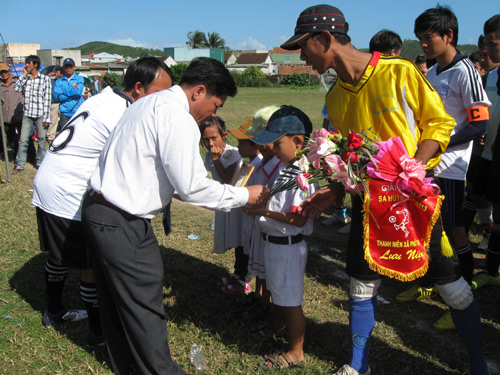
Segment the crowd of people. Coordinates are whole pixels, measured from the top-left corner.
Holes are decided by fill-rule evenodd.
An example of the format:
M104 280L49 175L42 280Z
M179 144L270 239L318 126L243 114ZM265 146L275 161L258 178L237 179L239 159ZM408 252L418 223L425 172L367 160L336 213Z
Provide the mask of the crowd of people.
M49 77L39 73L40 61L35 55L27 57L23 75L16 82L9 71L0 71L4 122L17 148L14 173L23 172L34 128L38 147L33 163L37 166L33 194L41 249L49 254L44 270L48 305L41 320L44 326L89 318L88 344L107 347L113 372L121 374L185 374L170 354L162 289L164 275L160 249L150 222L161 211L169 223L170 202L174 195L185 202L215 210L214 251L219 254L234 248L235 262L233 274L216 282L220 292L245 302L253 333L258 339L286 335L288 346L264 355L260 365L267 369L284 369L304 366L305 315L302 309L307 248L304 237L313 232L313 219L332 207L334 214L322 224L346 224L339 231L348 235L346 270L350 278L349 307L351 358L334 373L338 375L370 375L369 356L370 337L376 323L377 293L383 277L365 260L363 199L353 194L350 223L346 213L344 187L336 182L321 190L315 184L304 190L292 188L267 196L281 174L298 167L296 153L303 149L312 131L312 121L298 108L287 105L263 107L239 127L226 131L225 122L215 112L238 92L234 80L222 63L206 57L193 60L177 85L172 86L172 72L163 62L150 56L131 63L124 77L123 89L107 87L84 102L84 80L75 73L75 61L68 59ZM327 94L322 112L324 128L344 135L369 129L382 141L399 136L409 156L426 165L427 176L444 199L440 220L436 220L429 242L429 268L426 275L396 298L402 302L441 296L450 309L433 326L439 330L456 329L466 347L471 375L489 374L484 354L479 307L472 290L500 284L500 174L500 141L496 141L500 117L500 14L486 20L477 53L466 56L457 51L458 21L450 8L439 6L427 10L415 19L414 32L424 53L413 62L400 57L402 42L398 34L383 29L372 37L369 54L358 50L351 43L348 24L338 7L318 5L306 8L297 19L294 35L280 47L300 51L303 60L320 74L334 68L338 78ZM468 234L476 214L483 228L487 272L474 275L474 260ZM68 268L81 269L80 295L86 310L69 309L61 300ZM443 232L451 239L452 254L443 252ZM240 183L241 172L254 169L245 186ZM238 148L227 144L229 132L238 142ZM199 155L199 143L207 149L204 162ZM254 292L250 294L252 277L256 277Z
M27 161L30 160L36 168L40 166L45 155L47 143L50 145L56 135L75 113L84 100L91 96L83 77L75 73L76 67L75 61L70 58L65 59L62 66L53 66L47 74L42 74L40 57L31 55L26 58L22 76L14 75L7 65L0 70L1 84L0 95L3 111L7 144L12 145L15 162L14 174L22 172ZM92 95L98 94L101 89L99 76L95 78L92 88ZM37 147L33 145L36 140Z

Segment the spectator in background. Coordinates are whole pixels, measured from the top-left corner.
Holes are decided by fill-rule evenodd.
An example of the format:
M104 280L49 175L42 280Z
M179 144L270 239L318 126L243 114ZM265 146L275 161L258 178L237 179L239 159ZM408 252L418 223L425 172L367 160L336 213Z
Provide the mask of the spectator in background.
M93 77L94 79L92 91L92 95L96 95L100 93L102 89L102 83L99 76L95 76Z
M473 64L481 76L486 73L486 72L481 63L481 56L480 51L475 51L469 55L469 59Z
M481 62L481 64L485 72L489 72L496 68L500 66L500 62L493 62L487 51L486 44L484 40L484 35L480 35L478 39L478 46L480 54Z
M57 80L64 76L64 70L59 66L52 72L48 74L51 78L52 90L52 97L50 113L50 118L51 122L47 131L47 140L50 144L56 136L57 126L59 118L59 108L60 102L58 98L54 94L54 88Z
M383 29L375 34L371 39L369 43L369 52L372 53L376 51L380 52L385 55L396 56L400 56L403 43L399 35L391 30Z
M23 68L23 76L15 83L15 90L19 92L24 92L24 112L19 143L19 147L15 162L14 174L18 173L23 171L26 162L29 140L35 127L37 134L38 149L35 161L37 169L40 165L45 155L46 132L50 122L51 85L49 77L40 73L40 57L31 55L26 58L26 64Z
M7 144L14 144L14 158L17 153L19 139L19 135L21 128L23 113L23 97L22 93L15 91L15 84L17 79L14 80L10 71L8 68L0 70L0 97L2 104L3 119L5 126L5 132L7 136Z
M60 119L57 129L59 132L62 128L76 112L79 107L83 102L82 96L84 91L84 79L75 73L76 68L74 60L70 58L66 58L63 62L63 68L65 75L63 78L57 80L54 89L54 95L60 102L59 108L60 114Z
M419 70L426 76L428 71L428 68L427 61L426 57L422 55L419 55L415 58L414 62Z

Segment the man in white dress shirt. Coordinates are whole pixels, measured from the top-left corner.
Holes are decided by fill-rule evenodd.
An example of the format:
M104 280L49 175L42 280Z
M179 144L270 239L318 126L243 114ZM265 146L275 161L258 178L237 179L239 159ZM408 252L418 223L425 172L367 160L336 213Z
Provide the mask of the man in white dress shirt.
M109 135L125 111L132 103L149 94L171 87L172 82L169 68L162 62L153 57L146 57L136 61L130 65L124 77L124 91L107 86L100 95L84 102L52 143L35 178L32 204L36 206L40 245L41 249L49 252L49 256L44 267L47 298L47 308L42 319L42 324L48 328L54 323L80 319L75 310L68 310L63 303L63 289L68 268L76 268L81 270L80 294L88 313L90 330L88 340L91 345L104 345L99 318L96 287L91 269L89 255L81 221L82 202L87 189L88 180L96 167L99 156Z
M236 95L237 89L233 79L222 63L210 58L199 58L192 61L178 86L149 96L136 103L125 113L110 136L100 157L98 165L89 182L91 190L84 200L83 223L92 247L92 264L96 278L102 325L113 369L117 373L164 374L185 374L170 354L162 295L164 272L159 246L149 221L171 201L174 191L186 202L213 209L226 210L248 204L261 203L268 190L261 186L241 187L237 188L208 179L199 151L200 132L197 125L217 112L228 97Z

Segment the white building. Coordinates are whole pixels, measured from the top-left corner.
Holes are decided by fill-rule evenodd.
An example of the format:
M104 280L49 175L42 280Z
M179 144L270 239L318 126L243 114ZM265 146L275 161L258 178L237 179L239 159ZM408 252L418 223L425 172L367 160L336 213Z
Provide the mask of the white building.
M46 66L57 65L62 66L64 59L68 58L72 58L75 62L75 66L82 66L81 52L80 50L60 49L44 49L42 50L38 50L37 54L40 58L41 64Z
M40 48L40 44L18 43L8 43L4 44L0 44L0 61L8 61L10 56L13 62L24 62L25 58L31 55L37 55L37 52Z

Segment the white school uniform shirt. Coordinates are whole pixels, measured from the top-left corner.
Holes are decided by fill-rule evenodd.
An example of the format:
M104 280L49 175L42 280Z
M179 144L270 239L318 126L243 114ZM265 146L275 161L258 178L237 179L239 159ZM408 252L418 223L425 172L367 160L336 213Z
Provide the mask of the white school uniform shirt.
M437 72L438 65L436 64L429 69L426 77L442 99L446 112L455 119L456 125L451 135L458 131L469 124L467 109L472 107L491 104L482 86L481 79L477 71L470 60L464 56L460 58L452 63L442 71ZM466 174L472 151L472 141L448 148L441 156L441 162L434 168L435 176L443 178L464 181L466 177Z
M55 139L47 152L34 180L34 184L32 204L50 214L72 220L81 221L81 209L83 197L87 190L88 180L96 167L99 156L109 135L128 106L132 103L131 99L108 86L102 91L102 95L91 98L83 103L70 121Z
M266 207L268 210L281 212L294 213L302 202L315 192L316 188L315 184L309 186L308 191L301 191L300 189L286 190L273 195L268 202ZM313 222L312 218L308 218L305 225L301 227L296 226L278 221L268 217L261 216L259 219L259 223L262 229L262 232L273 236L292 236L300 234L309 235L313 233Z
M500 122L500 97L497 92L498 90L497 85L499 70L500 68L496 68L488 73L485 90L492 104L489 109L490 120L489 121L489 127L487 135L485 140L485 144L483 152L481 157L490 161L492 160L492 146L496 138Z
M248 200L248 189L225 185L208 178L199 151L200 133L198 125L189 112L189 103L185 93L179 85L172 88L149 95L135 102L123 116L111 134L102 152L96 169L90 178L89 185L91 189L103 195L106 200L121 209L135 216L151 219L157 214L171 201L174 191L186 202L211 209L226 210L244 205Z
M214 244L213 251L218 254L222 254L229 249L235 248L243 245L242 238L242 226L243 214L240 208L235 208L228 212L215 212ZM236 175L243 162L237 148L226 143L225 148L220 158L220 161L224 169L228 168L231 165L236 163L236 167L233 175L231 179ZM216 169L210 152L206 152L205 165L207 170L211 172L213 179L217 181L222 182L221 178L218 174Z

